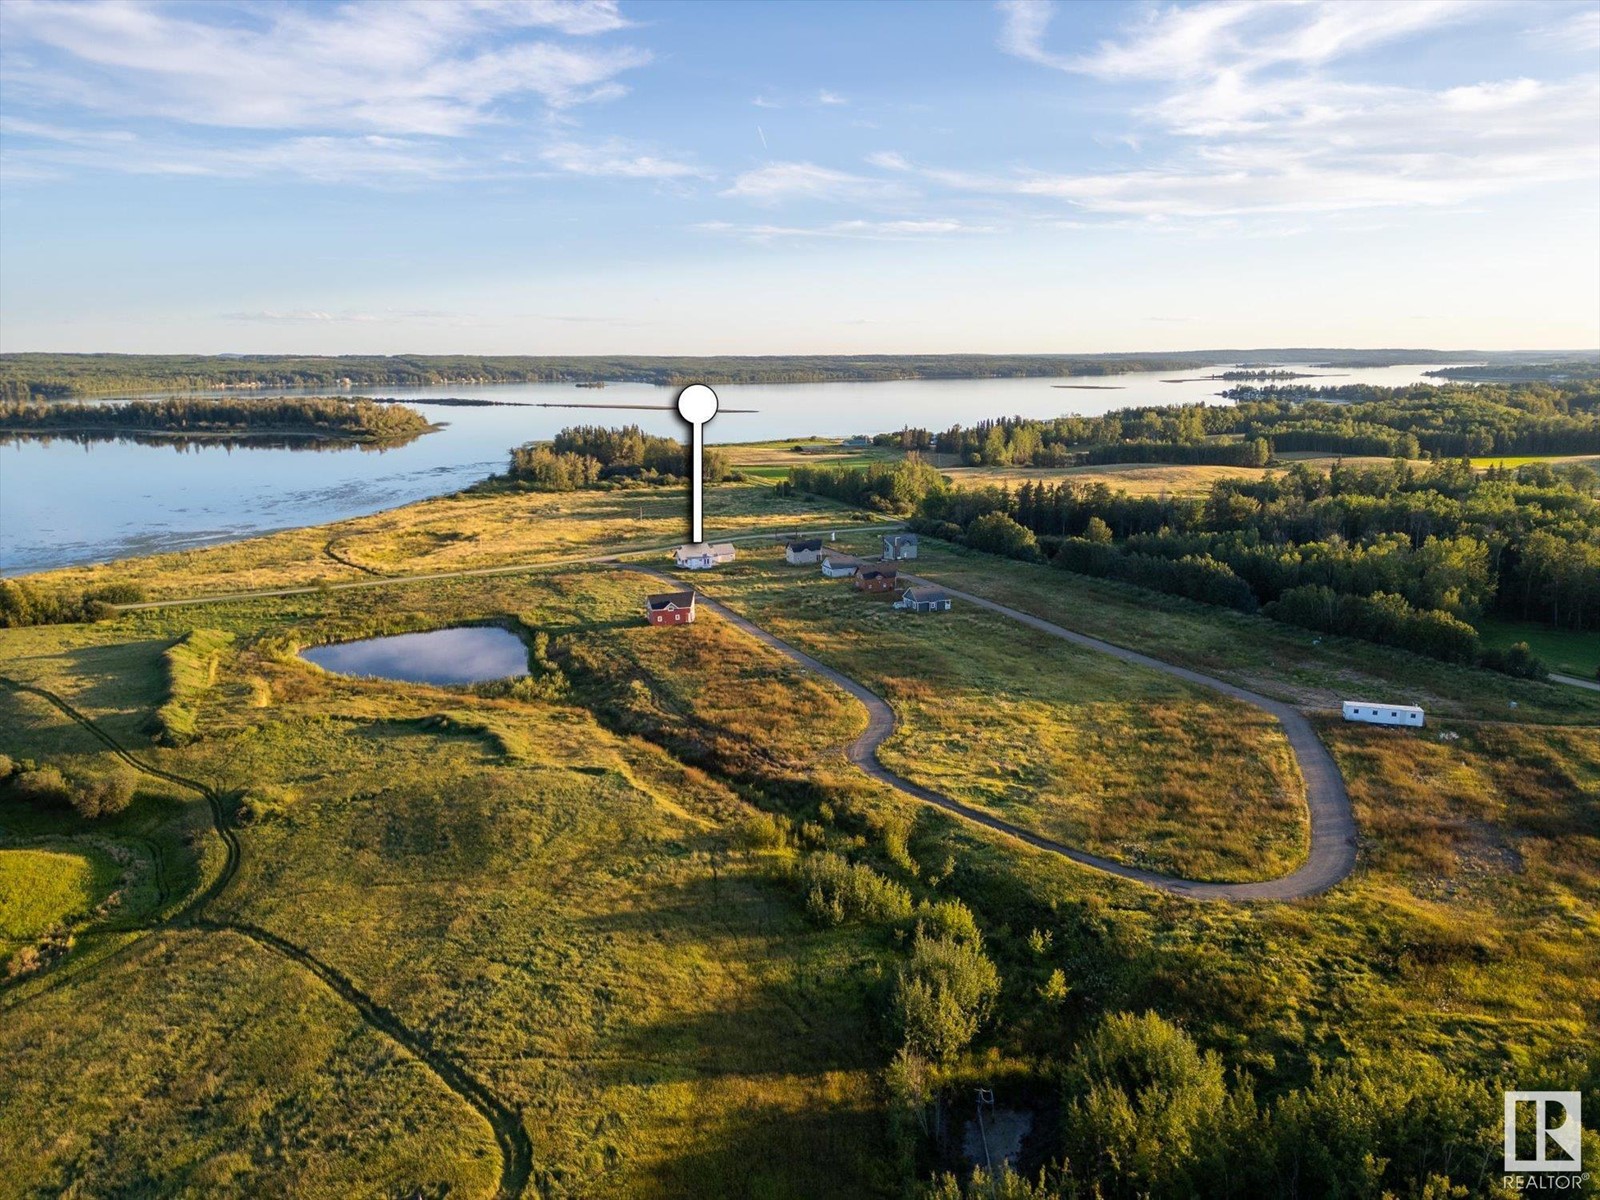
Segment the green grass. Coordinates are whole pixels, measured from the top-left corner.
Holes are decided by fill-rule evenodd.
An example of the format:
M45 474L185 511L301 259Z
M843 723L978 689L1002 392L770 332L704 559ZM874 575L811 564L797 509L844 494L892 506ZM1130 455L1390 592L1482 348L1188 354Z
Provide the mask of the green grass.
M1249 616L1041 565L1017 562L923 538L917 573L1002 602L1088 634L1218 676L1273 697L1310 708L1335 709L1344 698L1382 698L1421 705L1437 716L1600 724L1600 695L1565 686L1517 679L1491 671L1446 664L1355 639L1318 635L1257 616Z
M1537 624L1486 617L1475 622L1484 644L1490 647L1504 648L1519 642L1526 642L1530 648L1551 670L1592 680L1600 669L1600 633L1555 630Z
M1036 852L888 791L844 763L838 748L862 728L859 706L711 618L679 631L645 628L637 601L656 585L618 571L570 569L134 613L103 624L0 631L3 672L56 690L154 765L208 781L240 815L241 870L195 925L137 933L220 872L222 853L203 800L146 776L128 812L95 824L0 797L0 853L127 851L135 859L120 910L78 925L66 965L0 989L0 1152L7 1194L491 1196L500 1165L490 1127L457 1093L302 965L216 925L253 924L311 954L517 1110L534 1146L535 1191L558 1195L898 1196L942 1162L900 1157L882 1077L898 1037L885 1004L908 929L814 923L791 876L798 855L823 847L871 867L919 900L960 898L975 914L1003 987L973 1050L934 1079L956 1101L999 1080L1034 1110L1047 1154L1061 1059L1104 1012L1159 1010L1270 1096L1307 1082L1314 1066L1422 1053L1484 1086L1585 1086L1573 1049L1600 1043L1600 701L1579 690L1515 681L944 546L924 538L920 573L1315 708L1356 692L1420 698L1431 707L1426 731L1318 725L1348 780L1362 836L1357 873L1329 894L1288 905L1197 905ZM1297 808L1262 792L1235 794L1240 760L1271 769L1271 732L1247 726L1237 749L1217 735L1241 714L1202 695L965 611L919 619L744 550L735 569L700 579L792 641L882 687L908 719L895 766L975 802L1121 852L1261 865L1288 843L1249 841ZM494 618L548 634L561 671L542 699L338 678L300 664L292 648L312 641ZM174 595L216 579L281 579L319 570L324 530L230 547L160 581ZM0 692L5 753L95 768L105 748L37 697ZM151 744L151 718L170 693L162 654L194 629L224 632L207 685L186 691L195 740L179 748ZM360 529L353 550L404 562L456 555L443 509L426 506ZM616 518L587 507L551 538L600 537ZM514 527L526 498L474 511L477 532ZM779 843L750 840L758 809L785 818ZM513 530L515 555L553 554L534 530ZM1064 1005L1043 1003L1040 988L1059 970L1072 989Z
M120 872L105 854L88 849L13 849L0 849L0 946L29 942L41 934L76 917L84 915L109 894Z
M1291 871L1306 853L1303 790L1278 723L1251 707L1028 629L994 614L960 604L949 614L914 616L893 610L888 599L855 593L848 580L826 580L815 570L786 566L777 550L744 552L733 566L694 581L753 620L862 682L889 700L902 724L880 755L893 771L1052 837L1118 860L1196 878L1233 880L1271 878ZM714 670L700 684L709 693L722 688Z

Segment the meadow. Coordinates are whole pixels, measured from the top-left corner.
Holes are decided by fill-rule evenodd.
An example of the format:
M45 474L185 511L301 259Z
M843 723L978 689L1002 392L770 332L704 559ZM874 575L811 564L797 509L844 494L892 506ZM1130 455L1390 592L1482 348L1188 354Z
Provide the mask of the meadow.
M1471 1195L1498 1195L1498 1087L1600 1087L1600 697L1329 638L923 539L917 572L1308 707L1348 781L1362 837L1356 874L1324 896L1280 905L1200 905L1075 866L888 791L842 758L865 717L855 702L706 612L688 629L647 629L639 602L659 585L626 570L572 566L126 612L104 623L0 630L3 675L48 690L148 766L126 811L94 820L0 792L0 879L50 877L52 890L9 927L47 960L0 987L0 1160L13 1164L0 1195L629 1195L897 1196L940 1171L966 1172L958 1144L979 1085L1035 1121L1023 1168L1060 1160L1080 1050L1115 1013L1157 1013L1249 1087L1272 1121L1238 1119L1255 1147L1222 1196L1311 1194L1329 1166L1307 1147L1350 1147L1349 1196L1439 1196L1443 1174ZM884 753L896 770L1067 839L1204 873L1274 874L1297 855L1300 808L1271 730L1241 708L967 610L918 618L745 548L733 568L699 577L708 592L891 697L905 725ZM593 551L618 526L617 493L442 500L355 523L354 562L436 566L454 543L409 539L461 504L519 560ZM531 647L527 681L456 690L336 677L295 656L305 644L486 620L517 628ZM972 928L1000 983L969 1044L937 1060L905 1053L894 995L929 922ZM136 574L169 596L319 577L332 531L294 533L90 574L100 581ZM0 689L0 752L91 772L114 762L106 743L39 694ZM1423 731L1346 726L1325 710L1352 692L1428 704ZM832 854L890 901L876 912L817 904L806 889ZM759 510L760 496L717 488L716 503L759 528L821 509ZM1433 1136L1439 1097L1469 1096L1483 1119ZM1081 1159L1072 1179L1122 1194ZM1194 1183L1148 1185L1154 1196L1194 1194ZM488 540L460 558L495 563Z
M892 596L858 594L847 580L824 580L816 569L788 566L779 549L753 548L704 583L710 595L887 698L901 723L879 754L895 772L1060 841L1112 858L1167 873L1210 880L1272 879L1293 869L1306 853L1303 789L1285 739L1274 720L1247 705L1074 646L959 604L952 613L912 615L891 608ZM877 546L857 537L836 544L863 556ZM678 573L686 582L699 583L692 572Z

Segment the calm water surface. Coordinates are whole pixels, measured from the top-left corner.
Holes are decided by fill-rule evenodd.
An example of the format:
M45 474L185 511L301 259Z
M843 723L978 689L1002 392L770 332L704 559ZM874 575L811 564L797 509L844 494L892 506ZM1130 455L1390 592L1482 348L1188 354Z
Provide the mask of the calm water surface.
M402 447L382 450L353 447L320 450L191 444L182 448L117 441L78 444L64 439L0 441L0 573L10 574L209 544L278 529L336 521L451 492L504 468L510 446L549 437L566 425L636 423L656 434L682 436L685 429L673 413L525 407L459 408L426 403L443 396L521 402L671 404L675 390L643 384L616 384L592 391L563 383L361 390L404 399L445 428ZM739 442L811 435L844 436L918 426L937 430L999 416L1097 415L1116 408L1146 404L1210 401L1229 384L1197 378L1204 370L1089 377L732 386L717 388L724 406L760 410L748 415L725 413L708 426L708 442ZM1423 380L1424 365L1331 373L1326 384L1363 383L1394 387Z
M525 644L507 629L490 626L472 626L369 639L309 648L301 651L301 657L335 674L441 685L459 685L527 675L528 658Z

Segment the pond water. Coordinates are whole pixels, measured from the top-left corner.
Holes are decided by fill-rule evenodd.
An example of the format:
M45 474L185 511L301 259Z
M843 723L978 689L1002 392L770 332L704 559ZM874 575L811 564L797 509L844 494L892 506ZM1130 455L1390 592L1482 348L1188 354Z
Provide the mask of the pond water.
M125 440L96 441L0 439L0 574L12 574L227 541L271 530L342 520L456 490L504 468L510 447L552 436L565 425L637 423L651 433L683 437L685 426L671 411L615 411L537 407L543 403L672 405L675 389L623 382L592 391L567 384L455 385L430 388L364 388L363 393L404 399L445 428L396 448L346 447L327 449L204 443L154 445ZM1217 393L1230 385L1191 371L1078 377L729 386L717 388L724 407L758 410L749 414L723 413L706 428L710 444L808 436L845 436L917 426L938 430L1000 416L1096 415L1127 406L1218 400ZM1326 378L1308 383L1396 386L1422 381L1426 365L1331 372L1299 367ZM496 400L505 406L473 408L428 404L441 397Z
M489 681L528 674L528 656L525 644L509 630L494 626L470 626L391 636L306 648L300 656L328 671L342 675L441 685L458 685Z

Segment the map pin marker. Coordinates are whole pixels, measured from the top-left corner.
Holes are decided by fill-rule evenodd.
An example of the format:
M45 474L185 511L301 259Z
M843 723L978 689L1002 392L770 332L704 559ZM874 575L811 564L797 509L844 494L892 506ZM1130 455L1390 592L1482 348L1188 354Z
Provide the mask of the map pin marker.
M681 417L690 424L692 429L691 470L692 543L699 544L703 542L702 497L704 472L703 463L703 426L717 414L719 400L711 387L701 384L693 384L684 388L677 398L677 408Z

